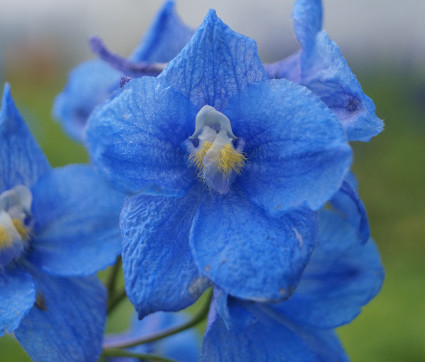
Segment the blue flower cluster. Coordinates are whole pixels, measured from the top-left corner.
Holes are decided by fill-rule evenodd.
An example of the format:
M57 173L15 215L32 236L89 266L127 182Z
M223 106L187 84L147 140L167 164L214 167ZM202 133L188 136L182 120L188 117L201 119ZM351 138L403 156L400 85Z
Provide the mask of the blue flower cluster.
M1 156L0 183L0 281L4 286L0 294L0 331L13 332L34 361L95 361L103 347L106 356L139 357L143 354L159 354L180 360L225 361L230 360L346 361L347 357L334 329L353 320L380 289L385 274L375 244L370 238L366 209L358 194L356 180L350 170L353 155L348 141L367 141L382 130L382 121L375 115L373 102L364 94L338 48L322 28L321 0L296 0L293 13L294 28L302 50L275 64L262 64L254 41L231 30L211 9L196 32L183 24L176 14L174 1L165 2L150 30L128 60L110 53L97 38L92 44L102 59L84 63L71 72L66 89L56 98L54 113L68 133L86 144L94 169L84 164L52 170L16 110L6 85L0 117ZM106 305L105 290L93 273L112 264L121 253L126 293L140 319L127 334L103 337ZM162 340L194 324L170 313L189 307L210 287L213 291L202 349L197 348L196 334L187 331Z

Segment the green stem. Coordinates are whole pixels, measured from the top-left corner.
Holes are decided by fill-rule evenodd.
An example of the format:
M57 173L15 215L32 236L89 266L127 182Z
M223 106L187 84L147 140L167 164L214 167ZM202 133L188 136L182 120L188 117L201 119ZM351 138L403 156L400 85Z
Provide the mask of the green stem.
M126 292L124 288L119 294L115 295L115 297L114 298L109 300L107 308L107 314L109 315L122 300L126 297Z
M118 348L128 348L136 346L142 344L150 343L167 337L176 334L185 330L193 327L202 321L207 317L212 297L212 288L207 291L208 295L207 299L201 309L196 313L192 319L178 326L171 328L167 329L163 331L146 336L137 338L128 339L124 341L118 341L106 343L102 347L106 350Z
M175 362L175 360L155 355L149 354L144 354L131 352L119 349L108 349L103 352L104 357L105 356L114 357L128 357L137 358L140 360L151 360L156 361L171 362Z
M108 291L108 295L109 299L112 299L112 297L115 291L116 283L118 275L122 265L122 261L121 256L119 256L116 261L115 265L113 266L109 275L106 283L106 287Z

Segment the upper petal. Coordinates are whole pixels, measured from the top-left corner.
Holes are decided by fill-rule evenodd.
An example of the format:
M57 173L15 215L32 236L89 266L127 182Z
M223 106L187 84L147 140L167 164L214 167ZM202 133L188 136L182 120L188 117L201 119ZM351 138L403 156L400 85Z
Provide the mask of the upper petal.
M231 120L234 133L246 142L244 150L247 161L238 180L252 201L264 208L272 215L278 215L288 210L304 204L315 210L324 205L340 187L344 176L347 172L351 163L351 151L341 126L333 113L308 90L283 79L251 85L232 99L224 112Z
M10 267L0 268L0 337L5 333L3 332L9 333L13 332L20 325L21 319L25 317L34 304L36 297L36 292L33 280L29 274L16 265L8 265Z
M90 275L114 263L121 250L121 240L119 228L119 213L125 196L114 190L88 165L71 165L63 168L58 168L39 180L33 187L33 204L32 211L36 223L34 227L34 237L32 241L32 251L28 256L33 263L51 275L72 276Z
M190 239L191 248L196 263L203 274L228 293L241 298L261 301L280 300L290 295L298 280L308 260L315 241L315 214L304 207L284 214L279 218L268 218L262 209L249 202L245 194L239 190L234 190L226 195L213 195L202 203L192 228Z
M210 105L220 111L224 109L229 99L249 84L266 79L266 74L257 53L257 48L254 40L241 35L234 32L218 18L214 10L210 10L204 21L196 31L188 45L172 60L159 77L187 96L199 109L206 104Z
M94 277L76 278L56 278L48 275L27 264L26 267L33 277L37 284L37 302L30 312L22 321L20 326L15 332L16 337L29 356L35 361L51 362L62 361L96 361L100 354L106 317L106 291L99 279Z
M195 186L183 198L169 198L139 195L128 198L123 208L121 216L121 226L123 242L123 266L127 295L135 307L140 317L156 311L174 311L182 309L194 303L197 299L209 285L208 280L201 276L193 260L189 245L189 232L192 225L193 216L199 206L200 190Z
M90 119L87 131L87 140L92 162L103 174L110 181L117 187L131 192L146 191L160 194L175 195L182 195L194 183L194 173L187 165L187 156L181 145L184 140L192 134L197 111L196 107L183 95L154 77L145 77L132 80L118 96L95 111Z
M328 210L324 210L319 213L319 242L302 276L296 290L290 299L274 307L289 318L303 324L321 328L332 328L348 323L360 313L361 307L367 304L379 291L382 285L384 277L384 272L377 249L372 240L363 245L358 242L357 231L352 225L338 214Z
M47 159L33 137L21 116L16 108L10 93L10 86L6 83L4 87L1 109L0 112L0 193L17 185L31 186L39 177L50 170L50 167Z

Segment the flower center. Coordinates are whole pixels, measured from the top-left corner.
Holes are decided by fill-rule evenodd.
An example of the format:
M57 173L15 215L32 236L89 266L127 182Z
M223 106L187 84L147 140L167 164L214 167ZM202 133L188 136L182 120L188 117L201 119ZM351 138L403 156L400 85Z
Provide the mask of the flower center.
M195 124L195 133L188 139L193 140L198 140L198 145L195 147L193 143L189 141L189 160L190 164L196 167L199 177L211 188L222 194L226 194L229 190L231 184L237 175L240 175L247 159L243 151L244 141L236 137L232 132L230 120L222 113L210 106L205 106L197 113ZM237 145L235 149L234 143L237 139Z
M32 194L28 188L20 185L15 187L0 194L0 266L4 266L21 254L25 247L26 242L30 239L30 230L26 224L26 222L31 215L30 211L32 200Z

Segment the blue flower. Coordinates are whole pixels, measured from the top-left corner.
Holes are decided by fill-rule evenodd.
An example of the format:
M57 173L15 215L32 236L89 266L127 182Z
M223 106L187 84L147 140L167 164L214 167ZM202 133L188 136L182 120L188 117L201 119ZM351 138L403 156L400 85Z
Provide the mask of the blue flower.
M361 307L367 304L379 291L382 285L384 274L377 249L371 239L364 245L358 243L357 228L353 227L350 222L337 213L329 210L321 210L319 214L319 242L292 296L282 303L274 304L254 303L236 299L216 290L209 316L209 320L203 343L202 360L208 361L241 360L267 361L272 360L299 361L344 361L348 359L333 329L350 322L360 313Z
M128 349L130 352L153 354L162 356L179 361L192 362L197 362L200 354L200 337L197 331L192 329L187 330L158 341L152 343L139 345ZM171 313L157 312L141 320L134 316L130 330L122 334L114 335L107 335L105 339L104 345L112 347L114 343L128 342L136 338L140 338L157 333L184 323L188 321L188 316L184 313ZM137 362L138 359L117 357L115 358L108 358L108 361L121 362L125 361L130 362Z
M94 360L100 355L105 316L106 297L104 288L98 279L90 275L114 262L121 249L118 224L118 211L123 199L122 194L112 190L94 172L89 166L76 165L57 169L52 169L15 107L10 94L10 89L7 84L4 88L0 121L0 335L13 332L30 357L37 361L59 361Z
M211 10L191 41L157 78L147 77L132 79L115 98L95 111L89 121L87 139L92 161L111 183L132 194L127 198L121 214L121 228L123 240L123 263L127 294L141 316L160 310L169 311L181 309L193 303L212 281L231 295L252 300L280 300L290 295L314 248L316 233L316 212L339 188L351 162L351 153L342 128L334 114L310 91L289 81L268 79L257 53L254 41L232 31Z
M119 91L122 73L101 60L90 60L81 64L71 71L66 87L56 98L53 110L54 115L61 123L67 133L81 143L84 139L84 129L88 118L94 108L111 97L115 92ZM130 57L131 61L167 62L177 55L193 34L193 30L183 24L175 12L175 1L167 1L161 8L146 35Z
M344 59L339 48L329 37L326 31L322 30L322 7L321 0L296 0L292 15L294 22L295 33L302 49L298 52L279 62L266 66L267 75L272 78L285 78L307 87L323 101L335 113L342 124L349 140L369 141L374 136L381 132L383 128L383 122L375 114L375 107L372 100L364 94L359 83Z

